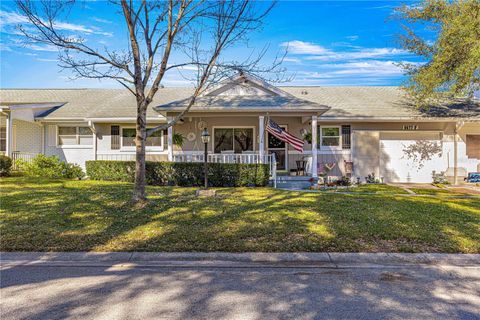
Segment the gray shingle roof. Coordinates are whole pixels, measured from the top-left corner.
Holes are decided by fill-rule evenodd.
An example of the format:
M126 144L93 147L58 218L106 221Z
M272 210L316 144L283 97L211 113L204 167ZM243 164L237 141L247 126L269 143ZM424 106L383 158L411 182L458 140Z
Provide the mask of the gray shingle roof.
M376 86L360 87L352 86L350 87L284 87L283 90L295 96L302 96L306 99L329 106L331 109L321 116L324 118L369 118L373 119L394 118L408 118L439 117L443 118L447 117L476 118L480 119L480 103L466 103L460 100L453 104L448 106L430 108L427 110L419 110L412 104L410 99L406 96L405 92L398 87L388 86ZM306 95L301 93L306 91Z
M127 89L2 89L0 92L0 104L5 105L23 103L43 103L48 102L65 103L63 106L45 116L45 118L50 120L72 118L78 119L89 118L110 118L114 117L129 118L136 117L136 104L134 96ZM189 88L161 88L155 97L152 106L186 98L191 94L192 90ZM150 107L146 116L154 118L158 117L158 113Z
M190 110L195 112L204 111L271 111L273 110L278 111L325 111L329 108L320 104L304 99L300 99L293 96L281 96L264 95L260 96L211 96L199 97L196 101L194 105ZM176 101L156 107L154 108L158 111L181 111L186 107L190 100L189 98L178 101Z
M327 106L331 108L321 118L390 119L403 118L440 117L456 117L480 120L480 104L466 104L461 101L448 107L442 107L432 108L427 111L418 110L413 107L400 89L396 87L279 87L294 98L269 96L260 97L235 97L219 96L215 98L216 105L209 104L210 97L200 98L198 108L217 107L224 111L228 108L235 107L250 110L254 105L258 107L267 106L281 106L287 110L307 110L321 106ZM0 94L0 104L5 105L23 103L65 103L63 106L46 115L44 119L90 118L135 117L136 113L135 99L126 89L1 89ZM161 88L157 94L151 106L169 105L173 107L177 105L192 93L193 88ZM147 115L153 118L159 115L150 107Z

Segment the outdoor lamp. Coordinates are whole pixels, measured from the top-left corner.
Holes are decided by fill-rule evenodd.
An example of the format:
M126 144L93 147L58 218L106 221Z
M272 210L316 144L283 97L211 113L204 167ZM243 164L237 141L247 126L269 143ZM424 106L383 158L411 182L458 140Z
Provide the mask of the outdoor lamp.
M204 128L201 134L202 141L204 144L208 144L208 143L210 139L210 135L207 129L208 128Z
M206 127L204 129L201 134L202 142L203 142L205 147L204 152L204 184L206 190L208 187L208 143L210 139L210 135Z

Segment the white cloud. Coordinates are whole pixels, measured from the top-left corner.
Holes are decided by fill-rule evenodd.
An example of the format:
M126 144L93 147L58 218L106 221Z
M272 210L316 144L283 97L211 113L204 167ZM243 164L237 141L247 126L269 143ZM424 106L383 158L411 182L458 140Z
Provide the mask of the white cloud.
M358 35L350 35L352 36L347 36L346 38L352 41L354 41L360 38L359 37Z
M112 24L113 22L109 20L104 19L96 17L92 17L91 19L97 22L109 24Z
M45 62L58 62L58 60L56 59L38 58L35 60Z
M393 48L365 48L357 50L351 51L336 52L332 52L327 54L319 55L315 55L307 57L306 59L311 60L323 61L342 60L368 59L371 58L383 58L387 57L405 55L409 53L405 50Z
M58 50L58 48L52 45L36 44L29 44L24 47L35 51L42 51L53 52L57 52Z
M0 51L6 51L11 52L13 51L11 47L3 43L0 43Z
M293 40L295 41L283 42L280 46L286 47L289 53L296 54L311 54L309 55L323 54L330 53L331 51L319 45L310 42L306 42L298 40Z
M89 34L96 34L108 36L114 35L110 32L97 31L93 29L80 24L76 24L65 22L59 21L54 24L55 28L59 30L68 31L83 32ZM9 25L13 26L21 24L30 24L30 23L27 17L14 12L0 11L0 27L2 28Z
M301 60L297 58L286 57L282 60L285 62L300 63L301 61Z
M376 48L352 47L352 50L335 51L314 43L295 40L294 41L284 42L280 45L288 48L288 53L296 55L304 55L306 60L327 61L349 60L379 58L384 58L394 56L406 55L408 52L404 50L395 48Z
M353 62L347 63L335 64L323 65L328 68L335 69L341 69L328 72L331 75L402 75L404 70L393 61L382 61L372 60L374 61ZM322 68L322 65L318 66Z

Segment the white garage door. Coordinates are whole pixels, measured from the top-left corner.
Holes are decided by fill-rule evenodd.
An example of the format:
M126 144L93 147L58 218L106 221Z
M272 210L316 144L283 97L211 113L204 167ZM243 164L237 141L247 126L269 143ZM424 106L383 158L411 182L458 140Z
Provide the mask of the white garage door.
M440 154L430 154L431 159L423 162L422 166L408 157L405 151L408 147L421 141L427 141L436 143L441 146L441 137L440 133L434 133L430 132L426 133L418 132L380 132L380 175L383 176L386 182L400 182L423 183L432 183L432 171L445 171L447 167L446 159Z

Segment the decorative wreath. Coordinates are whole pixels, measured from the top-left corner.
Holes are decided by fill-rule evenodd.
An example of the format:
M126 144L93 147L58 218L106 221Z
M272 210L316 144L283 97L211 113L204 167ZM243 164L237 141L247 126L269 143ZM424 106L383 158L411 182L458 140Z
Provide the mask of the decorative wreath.
M193 132L189 132L187 135L187 140L191 142L195 140L196 138L196 134Z
M202 120L198 122L197 126L198 130L202 130L207 127L207 123L204 121Z

